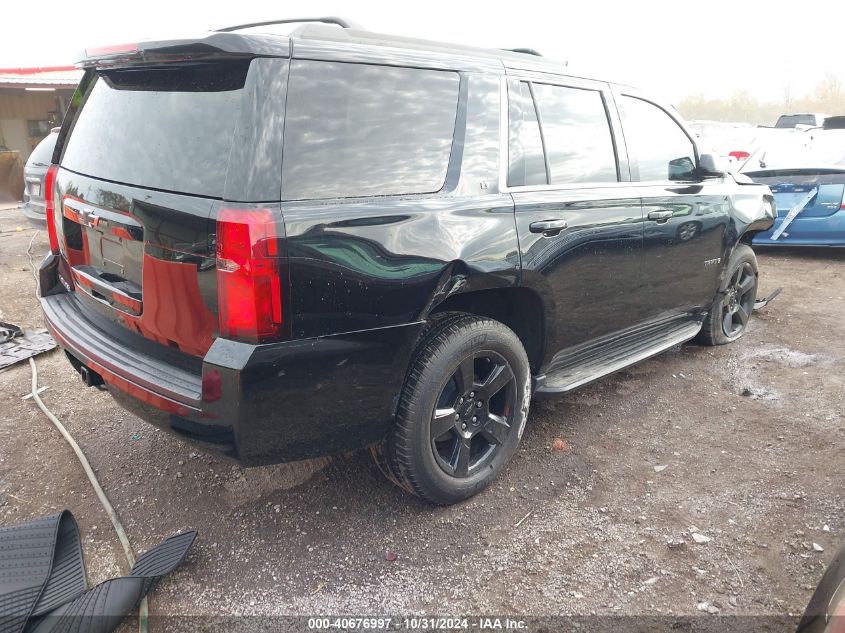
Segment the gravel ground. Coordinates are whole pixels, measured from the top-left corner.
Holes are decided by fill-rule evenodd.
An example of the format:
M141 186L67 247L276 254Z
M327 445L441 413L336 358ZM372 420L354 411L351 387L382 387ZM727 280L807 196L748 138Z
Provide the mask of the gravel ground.
M385 481L366 454L248 470L198 451L119 409L106 393L84 388L60 351L37 358L44 401L67 426L87 454L137 550L147 549L176 531L195 527L201 534L190 557L151 597L152 614L229 615L483 613L547 616L568 614L696 616L698 622L717 620L714 615L782 616L800 614L845 534L843 387L845 383L845 252L801 250L759 253L762 294L783 285L783 295L756 316L746 337L720 349L686 345L560 398L534 402L519 454L491 489L456 507L434 508L412 499ZM25 362L0 373L0 525L69 507L80 521L90 581L97 582L126 571L118 541L71 451L31 401L20 399L29 391L30 371ZM31 328L41 324L27 250L35 232L14 209L0 210L0 319ZM42 230L31 244L37 262L48 247ZM181 630L164 620L159 630Z

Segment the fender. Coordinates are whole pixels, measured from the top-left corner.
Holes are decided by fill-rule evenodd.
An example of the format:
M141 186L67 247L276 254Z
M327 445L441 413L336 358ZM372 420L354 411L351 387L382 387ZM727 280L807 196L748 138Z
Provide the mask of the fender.
M745 177L731 174L731 176L739 187L729 194L731 210L731 224L725 236L725 245L721 264L719 289L721 289L730 256L737 244L742 243L749 243L755 234L771 229L776 217L775 200L768 186L754 183Z

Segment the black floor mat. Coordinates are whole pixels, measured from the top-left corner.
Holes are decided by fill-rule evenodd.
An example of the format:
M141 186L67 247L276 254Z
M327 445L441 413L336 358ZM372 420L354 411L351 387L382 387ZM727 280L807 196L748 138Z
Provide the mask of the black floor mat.
M65 511L45 518L0 529L0 633L20 633L31 617L47 612L85 592L87 586L78 529L75 519L70 512Z
M51 517L0 529L0 633L74 633L83 631L87 633L107 633L114 630L124 618L136 608L143 597L184 560L197 535L195 531L186 532L172 537L140 556L128 576L105 581L88 591L77 523L71 513L66 511Z
M140 556L128 576L105 581L72 601L58 608L27 629L27 633L107 633L114 630L124 618L136 608L143 597L156 586L161 579L176 568L185 558L196 537L196 532L187 532L172 537Z

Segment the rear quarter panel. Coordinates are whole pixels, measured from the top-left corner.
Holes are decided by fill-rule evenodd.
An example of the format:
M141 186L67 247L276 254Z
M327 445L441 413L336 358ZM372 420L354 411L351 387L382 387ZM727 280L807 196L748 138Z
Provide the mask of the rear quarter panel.
M397 196L282 203L290 270L291 302L294 339L353 331L401 325L421 320L438 303L453 293L516 285L519 280L519 251L511 195L498 192L500 113L500 74L476 71L463 73L455 136L444 190L432 195Z

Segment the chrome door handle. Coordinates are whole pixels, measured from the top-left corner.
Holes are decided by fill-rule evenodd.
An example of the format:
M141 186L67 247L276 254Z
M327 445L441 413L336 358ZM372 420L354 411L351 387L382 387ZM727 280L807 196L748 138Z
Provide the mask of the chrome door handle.
M674 215L673 211L669 210L661 210L657 211L653 211L649 212L647 216L649 220L662 221L668 220Z
M529 228L530 232L535 233L541 233L545 236L552 236L557 234L568 227L567 221L562 219L553 220L537 221L530 223Z

